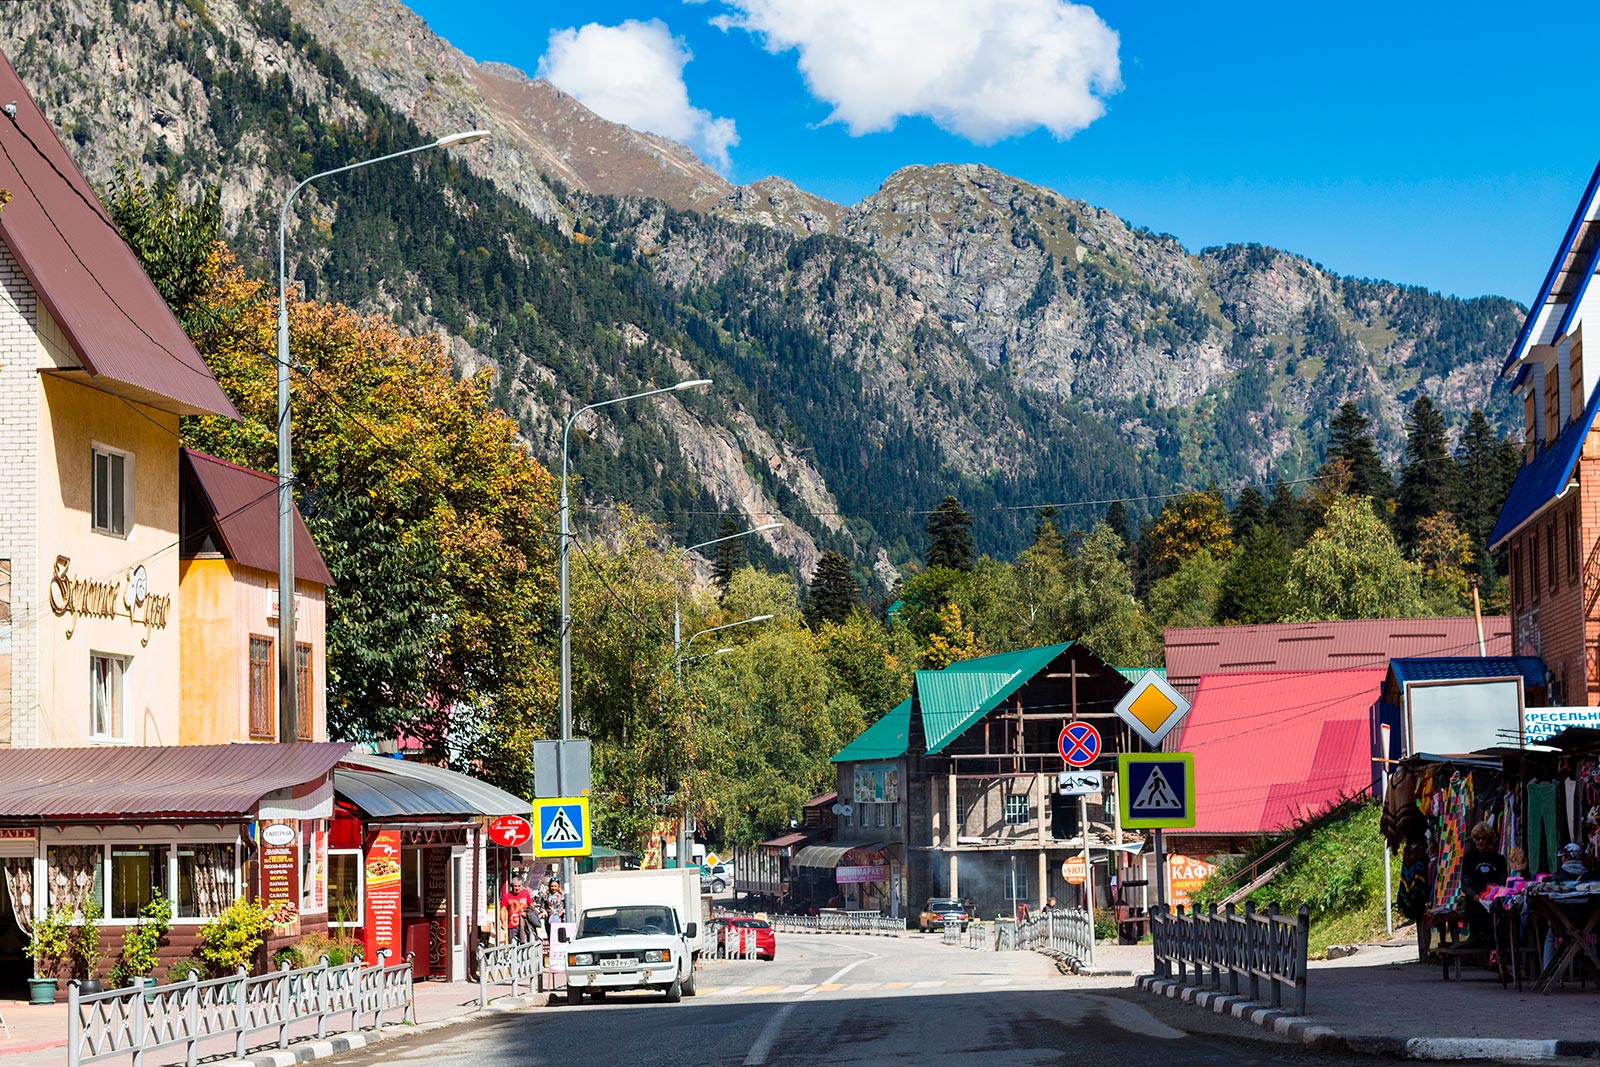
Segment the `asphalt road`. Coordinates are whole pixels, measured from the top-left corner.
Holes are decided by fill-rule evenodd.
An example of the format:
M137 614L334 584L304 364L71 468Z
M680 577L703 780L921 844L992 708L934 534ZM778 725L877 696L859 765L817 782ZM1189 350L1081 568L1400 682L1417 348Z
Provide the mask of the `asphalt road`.
M560 1004L394 1040L343 1058L341 1064L444 1067L643 1067L690 1064L723 1067L792 1067L914 1064L918 1067L1038 1067L1087 1063L1102 1067L1280 1064L1376 1064L1372 1057L1317 1054L1214 1021L1195 1010L1110 987L1121 980L1101 981L1102 988L1060 975L1048 959L1029 952L992 953L944 946L934 937L885 938L779 935L777 961L708 961L699 972L700 995L669 1006L657 995L623 994L573 1007Z

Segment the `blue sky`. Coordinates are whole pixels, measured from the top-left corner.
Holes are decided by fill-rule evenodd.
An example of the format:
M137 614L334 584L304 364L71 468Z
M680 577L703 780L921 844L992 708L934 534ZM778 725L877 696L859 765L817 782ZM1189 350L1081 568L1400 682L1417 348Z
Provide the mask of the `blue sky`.
M729 0L559 3L518 0L411 0L433 30L476 59L502 61L551 79L605 116L683 139L737 182L775 173L830 199L853 204L898 168L915 163L980 162L1115 212L1135 224L1174 234L1188 247L1254 240L1306 256L1339 273L1386 279L1464 296L1492 293L1531 301L1600 152L1600 111L1592 108L1580 43L1600 38L1600 4L1547 5L1533 22L1486 4L1193 4L1116 0L1081 6L1054 0Z

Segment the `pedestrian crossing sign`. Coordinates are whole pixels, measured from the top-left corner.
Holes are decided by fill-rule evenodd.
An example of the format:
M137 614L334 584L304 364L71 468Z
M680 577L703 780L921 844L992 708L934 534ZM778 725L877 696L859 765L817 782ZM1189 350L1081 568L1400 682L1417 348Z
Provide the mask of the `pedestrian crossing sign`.
M1123 827L1133 829L1190 828L1196 823L1193 753L1134 753L1118 755L1118 799Z
M538 830L534 842L534 854L538 857L566 857L587 856L591 854L591 831L588 797L536 798L534 810L535 820Z

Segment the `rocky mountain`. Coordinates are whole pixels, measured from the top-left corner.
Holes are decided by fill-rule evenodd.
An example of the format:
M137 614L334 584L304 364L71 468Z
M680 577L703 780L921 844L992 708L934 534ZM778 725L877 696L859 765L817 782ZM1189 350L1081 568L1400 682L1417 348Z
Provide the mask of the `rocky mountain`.
M876 193L846 209L774 177L736 188L681 146L601 119L546 82L462 55L394 0L46 0L10 7L0 42L90 177L104 182L120 159L191 184L220 183L227 239L252 268L269 275L279 205L292 183L316 171L465 128L488 127L496 136L464 153L317 183L297 201L292 272L310 294L373 309L444 337L462 370L493 369L497 401L518 417L534 450L557 462L561 412L678 373L716 378L714 396L598 414L578 465L592 505L621 499L672 524L681 544L710 538L721 513L791 520L766 548L805 578L824 548L846 551L885 588L920 550L926 511L953 490L975 511L979 548L1007 555L1025 542L1038 504L1067 504L1066 521L1086 526L1112 498L1148 513L1175 487L1301 477L1316 467L1332 413L1350 397L1368 413L1391 460L1400 454L1405 408L1423 391L1460 421L1477 406L1503 422L1510 402L1490 386L1522 314L1509 300L1450 300L1417 288L1339 277L1295 255L1252 245L1194 251L1086 203L976 165L910 167L890 175Z

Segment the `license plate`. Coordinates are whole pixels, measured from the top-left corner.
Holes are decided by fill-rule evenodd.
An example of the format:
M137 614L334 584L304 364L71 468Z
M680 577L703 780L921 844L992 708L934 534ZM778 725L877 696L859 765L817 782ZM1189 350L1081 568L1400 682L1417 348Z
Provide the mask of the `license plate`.
M612 959L603 959L599 961L600 968L615 968L617 969L637 966L640 961L636 958L616 958Z

